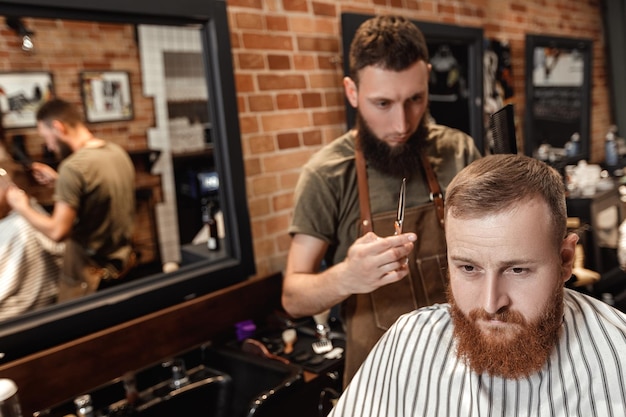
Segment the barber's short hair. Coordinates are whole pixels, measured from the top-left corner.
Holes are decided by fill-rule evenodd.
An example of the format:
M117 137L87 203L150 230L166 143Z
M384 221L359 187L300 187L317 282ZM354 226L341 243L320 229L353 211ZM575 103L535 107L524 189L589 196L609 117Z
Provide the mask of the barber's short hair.
M39 122L43 122L49 125L55 120L57 120L72 127L79 125L84 123L82 114L81 113L76 106L62 99L51 99L40 106L36 114L36 120Z
M409 20L400 16L382 15L368 19L358 28L351 43L349 57L349 76L358 84L358 72L368 66L377 66L388 70L399 71L405 70L416 62L421 60L428 63L429 55L427 44L423 35L416 25Z
M452 215L458 218L470 218L481 217L488 214L501 212L520 202L536 197L540 198L548 204L551 214L556 242L560 243L567 233L567 216L565 187L562 177L556 170L540 160L523 155L511 154L499 154L484 157L473 162L458 173L447 187L445 199L445 216Z

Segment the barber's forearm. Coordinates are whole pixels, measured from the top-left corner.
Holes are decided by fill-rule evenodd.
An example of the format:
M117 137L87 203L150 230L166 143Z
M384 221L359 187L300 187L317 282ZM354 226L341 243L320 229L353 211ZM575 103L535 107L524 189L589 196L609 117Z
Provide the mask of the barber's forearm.
M344 301L351 294L344 294L339 286L341 277L339 275L340 269L339 265L337 265L320 273L292 273L285 276L282 295L282 304L286 311L292 316L297 318L317 314L326 310Z
M18 209L18 213L24 217L35 229L42 233L50 239L56 242L59 242L65 239L70 231L60 225L49 215L41 212L29 206Z

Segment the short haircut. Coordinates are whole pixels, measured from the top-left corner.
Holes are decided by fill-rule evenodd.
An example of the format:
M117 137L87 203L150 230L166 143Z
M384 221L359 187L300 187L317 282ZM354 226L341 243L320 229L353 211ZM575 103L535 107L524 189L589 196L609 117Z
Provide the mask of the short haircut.
M43 122L49 126L54 120L57 120L72 127L75 127L83 123L83 118L81 112L72 104L66 101L59 99L51 99L40 106L36 115L36 120L39 122Z
M450 183L446 191L445 202L445 217L452 215L458 218L478 218L488 214L502 212L523 201L538 197L547 203L551 214L555 241L559 246L567 234L567 216L565 186L562 177L556 170L540 160L523 155L513 154L499 154L484 157L473 162L458 173Z
M388 70L399 71L405 70L416 62L421 60L428 63L429 55L427 44L422 33L414 23L404 17L387 15L372 17L359 26L351 43L349 58L349 75L358 86L358 72L368 66L377 66Z

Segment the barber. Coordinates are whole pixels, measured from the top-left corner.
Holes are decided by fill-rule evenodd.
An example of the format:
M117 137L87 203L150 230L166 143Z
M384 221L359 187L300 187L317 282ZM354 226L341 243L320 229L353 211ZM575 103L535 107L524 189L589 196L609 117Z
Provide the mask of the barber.
M41 184L54 186L54 206L51 215L36 210L30 205L28 196L15 186L9 190L7 198L13 209L21 215L36 229L55 241L65 241L66 245L63 261L59 301L95 292L103 279L115 279L126 273L134 261L131 239L135 210L134 166L127 152L120 146L94 136L84 123L81 114L75 106L63 100L54 99L42 104L36 115L38 132L44 138L46 146L61 160L57 171L45 164L35 162L32 166L33 176Z

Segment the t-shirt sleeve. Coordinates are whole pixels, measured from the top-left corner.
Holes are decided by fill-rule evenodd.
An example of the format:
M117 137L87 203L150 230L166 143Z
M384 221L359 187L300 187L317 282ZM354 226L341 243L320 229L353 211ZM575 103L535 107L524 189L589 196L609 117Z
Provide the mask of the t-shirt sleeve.
M59 174L56 183L54 197L55 201L62 201L68 204L75 209L78 210L80 206L80 200L83 187L83 176L73 166L61 164L59 170Z
M330 184L317 172L305 167L302 172L295 190L295 201L293 218L289 230L290 235L299 234L305 234L310 235L331 243L336 232L337 228L337 197Z

